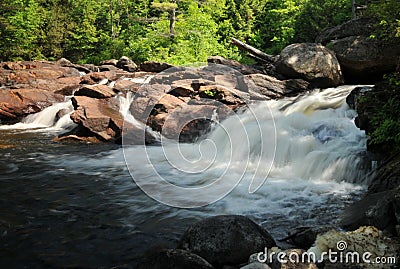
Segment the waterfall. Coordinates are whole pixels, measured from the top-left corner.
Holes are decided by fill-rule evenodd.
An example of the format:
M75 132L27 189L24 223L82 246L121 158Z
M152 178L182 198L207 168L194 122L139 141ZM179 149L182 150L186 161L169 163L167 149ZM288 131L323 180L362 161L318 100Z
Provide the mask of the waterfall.
M75 125L70 118L70 114L74 111L70 98L71 97L66 97L66 101L60 103L56 103L48 107L37 113L28 115L19 123L11 125L1 125L0 130L13 129L35 129L41 131L53 131L64 130L69 129L75 126Z
M247 112L239 117L243 121L249 137L251 159L258 156L262 163L268 163L271 154L265 151L259 152L259 145L274 142L267 136L275 127L276 133L276 149L271 170L270 177L287 179L292 178L299 178L314 181L330 181L358 183L364 183L366 171L373 165L366 155L366 134L354 125L355 111L350 109L344 100L354 86L342 86L342 87L327 89L323 91L317 90L311 93L299 97L273 101L258 104L253 110L259 125L263 131L263 136L251 131L254 124L252 113ZM223 130L217 129L208 136L222 152L229 147L225 136L220 134ZM236 119L228 119L223 124L225 133L234 133L237 128ZM234 150L232 159L237 160L247 159L240 150ZM240 143L239 138L231 144L236 145ZM273 117L267 112L269 108Z
M124 117L125 122L132 124L139 129L145 131L158 141L160 140L161 136L159 133L151 129L151 127L147 126L143 123L135 119L135 117L131 114L130 110L131 102L132 104L134 98L134 94L132 92L128 91L127 91L125 96L121 94L117 95L116 97L119 101L119 110L120 114Z
M251 104L248 110L217 123L206 139L194 144L180 144L162 140L161 150L145 147L132 149L128 147L124 149L128 167L137 184L148 194L157 200L177 207L195 207L215 202L232 192L241 197L248 193L268 191L279 203L287 196L291 199L306 199L307 195L315 196L315 192L320 193L345 192L367 184L367 173L373 168L366 152L366 134L354 125L355 111L350 109L345 102L345 98L355 86L343 86L341 87L314 91L297 97L266 101ZM138 159L129 156L148 156L148 160ZM198 187L182 190L182 186ZM178 187L170 187L171 182Z

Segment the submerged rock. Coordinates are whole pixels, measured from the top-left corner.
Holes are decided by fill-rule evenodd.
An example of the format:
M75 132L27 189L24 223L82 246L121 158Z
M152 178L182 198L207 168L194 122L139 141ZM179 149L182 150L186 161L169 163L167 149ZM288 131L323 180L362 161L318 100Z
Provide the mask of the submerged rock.
M264 251L265 246L269 248L276 245L275 241L267 231L246 217L237 215L222 215L205 219L191 226L185 233L180 241L178 248L182 248L197 254L205 259L213 265L217 267L224 265L236 265L246 263L249 257L252 253Z
M317 226L315 227L299 227L292 231L290 233L287 237L281 240L282 241L288 241L292 244L303 249L307 249L311 247L314 243L317 237L317 235L326 232L331 229L333 228L329 226Z
M325 88L330 87L337 86L343 83L343 79L340 65L334 53L327 48L319 44L311 43L299 43L290 45L283 49L277 64L277 72L278 72L290 78L298 78L303 79L311 83L313 86Z

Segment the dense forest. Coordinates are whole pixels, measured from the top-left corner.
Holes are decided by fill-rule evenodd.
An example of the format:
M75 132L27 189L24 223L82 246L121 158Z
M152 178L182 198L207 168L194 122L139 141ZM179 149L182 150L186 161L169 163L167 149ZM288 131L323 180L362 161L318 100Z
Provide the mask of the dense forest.
M182 64L207 60L207 56L218 55L246 62L238 50L229 45L230 38L235 37L263 50L270 53L277 53L291 42L313 42L319 31L326 27L337 25L352 18L352 0L346 0L1 0L0 5L0 60L19 60L44 59L53 60L63 57L79 63L97 63L102 60L126 55L138 62L149 60L165 61L174 64ZM395 0L371 2L364 13L378 17L382 29L374 38L386 38L400 35L400 22L399 17L400 1Z

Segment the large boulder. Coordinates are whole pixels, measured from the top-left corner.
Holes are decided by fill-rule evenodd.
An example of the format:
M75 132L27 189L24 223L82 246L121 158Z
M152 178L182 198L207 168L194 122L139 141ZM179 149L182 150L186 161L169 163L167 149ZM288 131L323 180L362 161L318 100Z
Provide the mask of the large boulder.
M381 79L383 74L396 70L397 61L400 56L400 47L398 43L385 41L360 35L361 36L352 36L332 41L329 46L336 54L343 70L343 73L348 81L353 82L353 81L372 82L376 80Z
M400 56L400 51L399 40L395 41L381 40L377 37L371 38L376 32L377 21L370 18L358 18L346 22L341 25L323 30L315 41L326 45L334 51L341 66L344 77L349 82L362 82L367 83L376 81L381 79L383 74L394 71Z
M210 269L215 268L201 257L193 253L184 250L178 249L150 249L143 255L135 269L186 269L190 268L197 269Z
M340 65L334 53L327 48L319 44L311 43L300 43L287 46L281 53L277 65L276 71L290 78L299 78L310 82L314 87L331 87L339 85L343 83L343 79Z
M268 232L248 218L243 216L233 215L222 215L205 219L193 225L186 231L181 240L178 247L192 252L202 257L216 267L221 267L224 265L239 265L247 262L248 258L251 254L264 251L265 247L270 248L276 245L275 241Z
M101 140L106 141L114 140L120 138L124 120L122 116L119 112L118 104L113 102L114 99L96 99L85 96L76 96L71 99L75 109L75 110L71 115L71 119L78 125L87 129Z

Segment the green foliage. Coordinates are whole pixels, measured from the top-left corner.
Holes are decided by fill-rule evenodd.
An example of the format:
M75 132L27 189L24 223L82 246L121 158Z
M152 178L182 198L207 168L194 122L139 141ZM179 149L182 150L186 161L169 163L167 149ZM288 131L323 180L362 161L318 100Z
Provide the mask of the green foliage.
M204 95L205 93L208 97L213 98L215 97L218 92L215 90L211 90L213 89L209 90L208 89L204 91Z
M377 18L378 20L377 30L375 36L380 39L387 40L396 40L396 43L400 41L400 0L385 0L387 1L372 2L368 7L367 12L367 16L372 16Z
M269 53L277 54L287 45L294 42L313 42L320 29L339 24L351 17L351 1L346 0L127 0L3 0L0 3L0 60L35 59L39 58L54 59L65 57L75 62L89 62L96 63L107 58L118 58L124 54L139 62L150 60L166 61L175 64L183 64L200 61L205 61L207 57L216 54L244 62L251 62L237 48L230 45L230 37L235 37ZM380 18L380 32L373 35L377 38L390 38L400 36L400 21L399 14L400 2L396 0L386 0L370 5L369 12ZM171 16L175 16L176 20L171 20Z
M2 9L0 10L1 26L1 34L0 51L2 51L2 57L13 60L21 58L26 59L33 59L42 57L38 43L41 33L40 28L43 24L43 20L39 6L37 2L33 0L5 0L2 4Z
M290 42L306 42L313 41L324 28L336 26L351 19L352 1L346 0L309 0L304 3L298 15L294 26L295 34Z
M267 0L257 20L257 36L254 40L256 45L267 48L267 52L277 54L285 47L291 43L298 42L314 42L317 35L323 28L337 25L351 18L351 1L344 0Z
M141 54L146 56L144 58L148 60L163 61L178 65L197 62L205 62L208 56L216 54L225 56L229 56L229 52L219 42L217 33L218 27L209 14L206 14L195 2L191 2L186 6L187 10L182 14L178 15L175 27L175 35L172 41L169 35L169 21L165 18L157 21L150 25L151 28L144 37L139 40L133 41L129 44L130 54L136 55L136 59Z
M367 95L363 101L364 104L372 103L375 104L376 110L375 108L370 124L371 124L370 145L387 145L386 147L391 150L396 151L400 151L400 74L397 73L389 75L385 76L384 82L378 85L378 90L382 91L380 95L384 97L383 99L373 95L369 96Z

